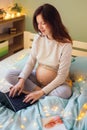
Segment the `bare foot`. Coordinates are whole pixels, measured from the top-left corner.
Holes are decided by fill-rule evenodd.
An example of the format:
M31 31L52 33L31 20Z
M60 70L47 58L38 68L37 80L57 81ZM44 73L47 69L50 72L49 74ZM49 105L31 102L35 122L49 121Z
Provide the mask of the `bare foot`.
M22 93L27 94L29 94L31 92L23 90Z
M33 90L33 91L37 91L42 89L38 86L36 86Z

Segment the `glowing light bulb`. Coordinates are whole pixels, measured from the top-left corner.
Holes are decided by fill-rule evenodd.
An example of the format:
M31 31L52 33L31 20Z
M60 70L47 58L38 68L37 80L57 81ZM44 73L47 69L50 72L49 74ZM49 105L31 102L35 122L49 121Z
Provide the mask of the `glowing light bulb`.
M23 125L20 126L22 130L23 129L26 127Z
M17 17L21 16L21 13L18 12L16 15Z
M4 17L4 19L8 19L12 17L11 16L8 12Z
M14 18L15 16L14 12L12 15L11 13L11 18Z

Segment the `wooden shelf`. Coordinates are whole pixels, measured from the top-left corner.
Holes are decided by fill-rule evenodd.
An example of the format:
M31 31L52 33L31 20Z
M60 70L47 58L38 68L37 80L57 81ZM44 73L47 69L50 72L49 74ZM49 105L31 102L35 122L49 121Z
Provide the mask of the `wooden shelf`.
M5 24L3 23L7 24L5 23L16 22L22 20L26 19L25 18L25 16L23 15L21 16L8 19L2 19L0 20L0 24Z
M8 49L9 47L8 54L4 55L6 56L0 57L0 61L1 60L9 56L10 55L11 55L16 52L24 48L24 36L25 22L25 16L19 16L21 17L16 17L11 19L3 20L5 19L1 20L0 19L0 24L4 31L6 28L8 31L6 32L0 33L0 42L3 41L7 40L9 42L9 46ZM3 26L6 24L7 25L7 23L12 25L11 29L12 28L15 28L16 29L16 33L12 34L9 33L9 26L8 28L8 26ZM11 39L11 44L10 42Z
M15 37L20 35L24 33L22 32L18 32L15 34L7 34L9 33L0 34L0 41L8 40Z

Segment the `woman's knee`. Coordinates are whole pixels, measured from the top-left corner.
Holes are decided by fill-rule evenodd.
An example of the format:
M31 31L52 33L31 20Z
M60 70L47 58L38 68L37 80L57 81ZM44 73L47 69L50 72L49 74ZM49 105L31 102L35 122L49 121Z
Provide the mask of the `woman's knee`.
M10 72L9 70L5 77L5 78L8 82L11 77L13 72L13 71L14 70L10 70Z
M7 76L6 74L5 78L9 83L15 84L16 81L17 83L18 76L20 72L17 70L12 70L8 71Z
M72 89L68 86L65 84L61 86L60 86L52 91L49 95L52 96L57 96L62 98L67 99L72 95Z

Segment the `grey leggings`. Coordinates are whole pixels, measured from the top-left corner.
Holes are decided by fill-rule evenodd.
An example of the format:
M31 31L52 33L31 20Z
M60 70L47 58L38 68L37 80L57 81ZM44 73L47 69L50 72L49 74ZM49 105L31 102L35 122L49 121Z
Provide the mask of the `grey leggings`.
M47 95L54 96L56 96L67 99L68 98L71 96L72 92L71 88L65 83L63 84L52 91ZM36 75L35 69L26 80L25 83L24 90L29 91L33 91L33 89L37 86L41 87L41 84L37 81L36 77L35 73ZM13 70L9 71L9 72L6 76L6 80L11 84L14 86L18 81L18 77L21 71L16 70Z

